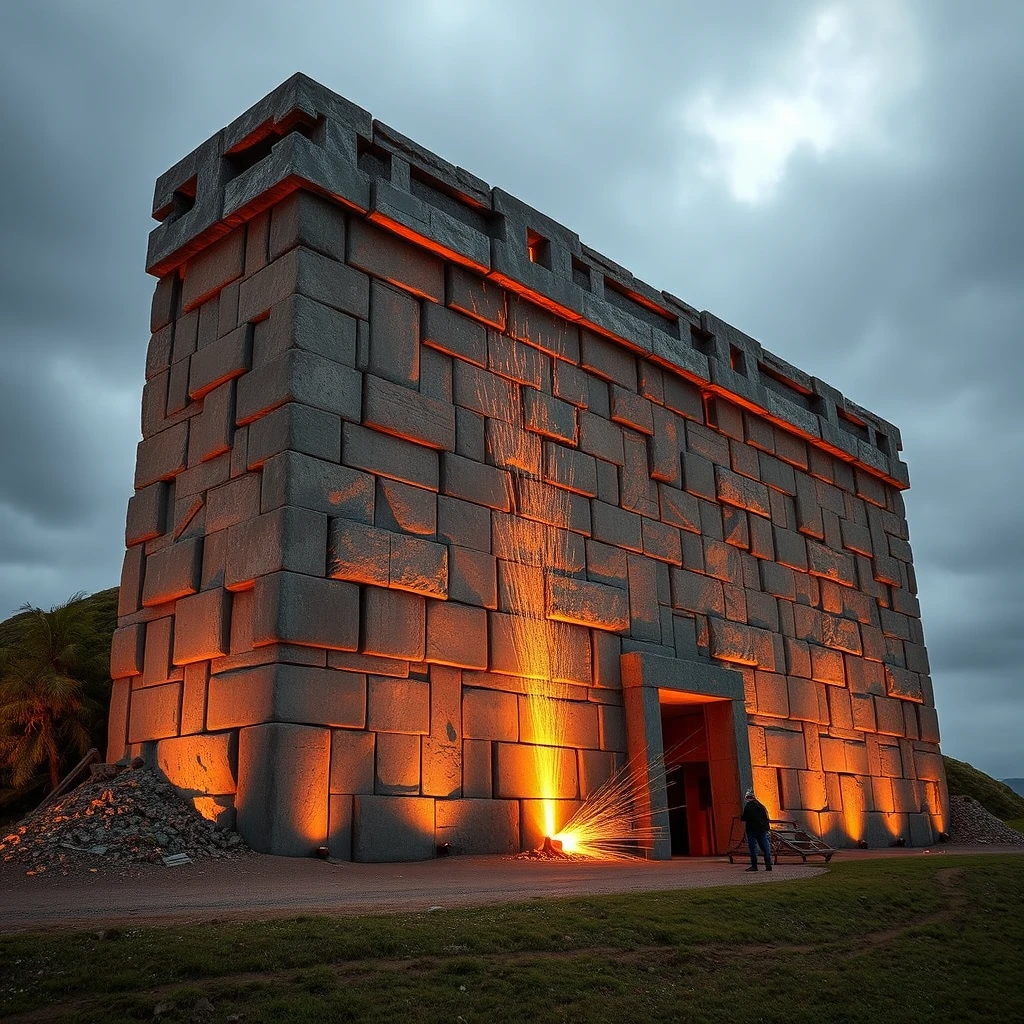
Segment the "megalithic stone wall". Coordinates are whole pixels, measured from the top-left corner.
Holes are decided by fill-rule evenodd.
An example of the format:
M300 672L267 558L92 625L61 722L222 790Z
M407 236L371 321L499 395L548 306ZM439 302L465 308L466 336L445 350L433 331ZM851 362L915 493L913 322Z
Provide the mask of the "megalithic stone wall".
M557 799L561 819L659 728L659 692L689 688L739 706L735 737L721 714L712 717L709 759L729 766L715 790L715 816L726 821L750 779L774 815L797 819L840 845L858 840L927 843L946 826L948 804L901 489L909 485L898 430L717 318L641 282L547 217L425 150L306 77L295 76L184 159L157 182L147 270L157 277L113 663L109 759L141 752L209 816L236 826L256 849L300 856L325 843L335 855L367 860L429 857L441 841L471 852L519 851L540 841L542 798ZM558 737L538 726L537 677ZM545 651L540 670L522 641L529 634ZM544 757L554 765L555 791L539 777Z

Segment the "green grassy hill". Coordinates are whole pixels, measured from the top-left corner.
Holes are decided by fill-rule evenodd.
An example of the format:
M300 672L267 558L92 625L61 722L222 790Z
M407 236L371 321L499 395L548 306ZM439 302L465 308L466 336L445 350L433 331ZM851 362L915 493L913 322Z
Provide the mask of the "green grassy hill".
M1004 821L1013 822L1024 818L1024 799L1005 784L985 774L969 764L944 755L945 768L950 795L966 795L974 798L992 814Z

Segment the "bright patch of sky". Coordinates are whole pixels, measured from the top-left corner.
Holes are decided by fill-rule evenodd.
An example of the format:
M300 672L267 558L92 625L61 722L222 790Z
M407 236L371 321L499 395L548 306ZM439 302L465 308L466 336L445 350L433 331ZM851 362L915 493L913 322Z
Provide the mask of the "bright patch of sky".
M681 114L686 130L707 138L711 152L698 168L707 179L724 182L735 201L753 204L769 200L785 174L791 156L804 147L819 156L851 146L886 149L888 140L882 123L886 106L915 86L921 73L914 25L900 0L863 0L859 2L826 5L812 14L792 47L782 47L761 81L740 96L727 95L722 88L706 88L688 99Z

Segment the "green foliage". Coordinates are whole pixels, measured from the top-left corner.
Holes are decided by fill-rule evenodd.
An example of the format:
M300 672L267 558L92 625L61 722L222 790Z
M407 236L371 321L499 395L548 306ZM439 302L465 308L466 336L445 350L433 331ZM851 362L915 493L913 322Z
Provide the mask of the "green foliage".
M200 998L213 1002L217 1020L274 1021L531 1022L775 1022L802 1024L952 1021L987 1024L996 1006L1000 1020L1024 1020L1024 994L1018 975L1024 952L1024 856L936 856L833 862L827 874L760 885L529 902L516 905L369 917L311 917L153 929L131 928L99 941L95 933L0 936L0 962L10 966L0 987L0 1017L108 1022L153 1018L154 1006L165 1004L160 1020L189 1021Z
M0 624L0 804L7 804L55 787L66 770L92 745L100 746L105 742L106 720L110 697L109 658L110 641L116 621L117 588L88 597L79 594L47 611L26 604L17 615Z
M1004 783L995 779L976 769L972 765L944 755L946 776L950 795L966 795L974 798L990 813L1005 821L1024 817L1024 798L1017 794Z

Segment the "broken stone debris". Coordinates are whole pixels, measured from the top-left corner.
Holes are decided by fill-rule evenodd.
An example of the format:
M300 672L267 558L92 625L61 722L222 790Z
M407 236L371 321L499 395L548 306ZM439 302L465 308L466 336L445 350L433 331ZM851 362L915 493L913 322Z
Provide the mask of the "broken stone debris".
M969 796L962 795L950 797L950 837L952 842L962 844L1024 846L1024 834L1018 832L990 813L976 800Z
M198 859L234 857L248 850L239 834L219 828L204 818L155 772L145 767L129 767L112 776L109 765L102 771L56 801L31 813L0 839L1 862L25 865L31 875L54 869L66 874L77 869L91 869L99 862L184 864Z

